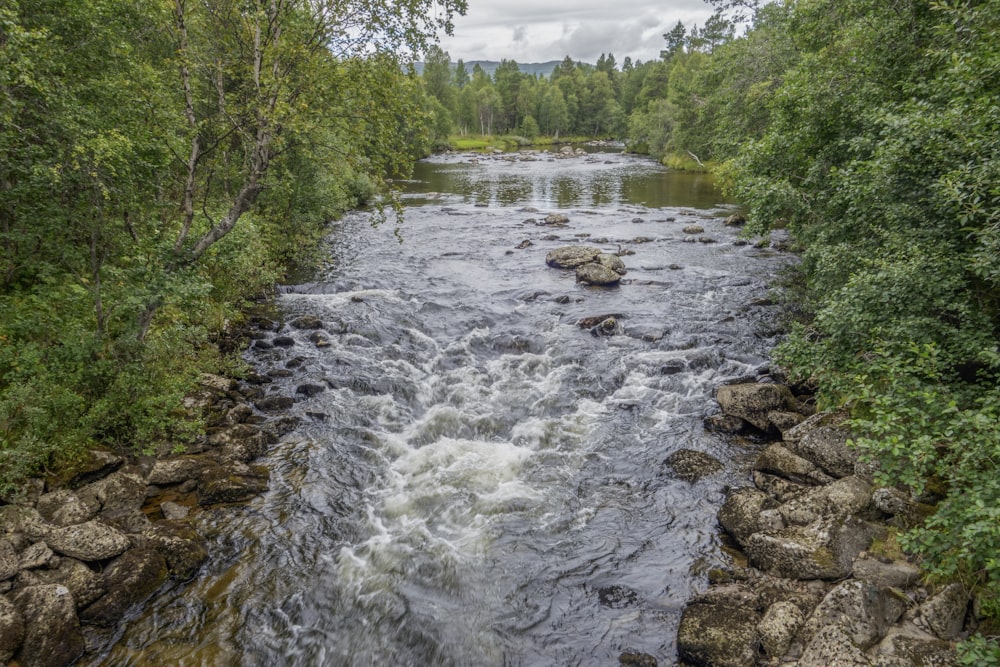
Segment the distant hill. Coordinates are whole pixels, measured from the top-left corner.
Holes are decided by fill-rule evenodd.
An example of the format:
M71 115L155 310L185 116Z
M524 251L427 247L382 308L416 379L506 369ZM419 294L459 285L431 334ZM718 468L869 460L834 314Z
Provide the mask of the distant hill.
M560 64L561 60L553 60L541 63L517 63L521 72L528 75L538 75L547 79L556 67ZM471 77L474 66L478 64L485 71L487 75L491 77L500 63L499 61L483 61L465 61L464 64ZM424 63L418 61L415 65L417 73L422 75ZM453 68L456 63L452 62Z

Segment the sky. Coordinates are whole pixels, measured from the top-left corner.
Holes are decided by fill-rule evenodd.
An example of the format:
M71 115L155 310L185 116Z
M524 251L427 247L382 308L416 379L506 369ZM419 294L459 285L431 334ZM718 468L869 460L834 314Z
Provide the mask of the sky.
M626 56L643 61L657 58L664 45L663 35L680 20L689 28L695 24L701 25L712 13L712 7L704 0L516 0L469 0L465 17L457 17L453 37L442 36L440 47L450 54L452 61L513 59L521 64L563 59L567 54L575 61L594 63L602 53L613 53L619 66Z

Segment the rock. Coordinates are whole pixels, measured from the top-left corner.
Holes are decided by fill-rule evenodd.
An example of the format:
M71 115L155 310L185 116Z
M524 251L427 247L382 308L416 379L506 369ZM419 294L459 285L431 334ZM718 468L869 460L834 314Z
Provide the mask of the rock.
M187 455L174 458L157 460L147 477L147 483L155 485L167 485L178 484L189 479L197 479L206 468L215 464L213 460L205 456L197 455Z
M920 577L920 571L916 566L905 561L894 561L886 563L863 554L854 563L852 569L852 576L857 579L868 582L881 587L903 589L916 585Z
M19 565L19 569L34 569L43 567L47 567L55 554L43 540L30 546L20 554Z
M778 506L775 502L762 492L752 487L744 487L730 493L718 513L718 520L723 527L741 546L745 546L750 537L762 530L760 519L761 511Z
M600 249L587 246L565 246L550 251L546 256L545 260L547 265L555 268L574 269L582 265L589 263L594 262L597 256L601 254Z
M110 627L117 623L132 606L145 600L166 581L168 574L166 561L155 549L148 547L139 547L126 552L110 564L103 574L107 593L81 611L80 619L85 622L104 627Z
M0 594L0 664L7 664L20 646L25 635L24 619L16 607L4 596Z
M160 510L166 520L178 520L186 518L190 512L190 508L171 501L166 501L160 504Z
M627 273L627 269L624 263L617 254L600 253L596 258L595 261L599 264L621 275L625 275Z
M919 607L919 615L913 620L917 626L932 633L941 640L952 641L957 639L962 630L969 602L969 595L961 584L954 583L947 586L930 598Z
M4 538L0 538L0 582L4 581L13 577L17 574L20 569L19 564L19 559L15 549L8 539Z
M208 557L206 544L202 536L189 525L181 522L168 520L155 524L144 532L139 539L140 544L152 548L164 556L169 571L174 578L185 581L194 577L198 570Z
M569 222L569 218L564 214L551 214L542 219L542 224L547 225L552 225L561 226L566 224Z
M623 315L615 313L600 315L582 318L576 322L576 325L584 329L590 329L601 324L608 319L620 319L624 317Z
M263 455L267 450L268 445L275 440L268 432L256 426L249 424L238 424L229 428L216 432L209 437L209 443L220 448L221 455L225 460L246 462Z
M810 641L797 664L797 667L871 667L872 664L861 650L851 642L850 638L838 626L830 626L823 629Z
M316 315L303 315L291 321L290 324L294 329L317 330L323 328L323 323Z
M84 523L55 529L47 536L47 543L57 553L84 561L102 560L116 556L129 548L130 542L124 533L97 520L92 520Z
M603 265L594 263L580 265L576 270L576 280L586 284L600 286L610 286L618 284L621 279L621 274Z
M270 396L261 399L255 402L255 406L260 410L266 412L274 412L283 411L289 409L295 404L293 398L282 396Z
M796 483L778 476L755 470L752 474L752 478L755 486L766 493L780 503L785 503L791 501L809 491L813 487L803 484Z
M801 580L816 579L839 579L850 574L854 560L860 552L867 548L878 531L877 527L858 520L841 522L818 522L807 527L791 526L778 530L754 533L746 539L745 548L751 564L758 569L778 576Z
M202 373L199 378L199 384L203 387L219 394L223 395L236 388L236 382L232 379L217 375L208 373Z
M684 234L694 235L703 234L704 230L703 226L695 224L691 224L684 227L682 230Z
M723 223L725 226L736 227L742 226L746 224L746 218L741 214L737 213L729 216L725 219Z
M105 478L82 487L76 492L84 503L96 501L100 504L102 515L107 512L126 510L138 510L144 502L147 483L145 479L136 473L118 471Z
M831 483L833 479L820 470L817 466L803 458L796 455L780 444L771 444L758 457L754 464L754 470L777 475L793 482L814 485Z
M795 636L806 619L798 606L789 601L780 601L771 605L767 610L758 627L758 633L763 647L767 655L773 658L780 658L787 653Z
M232 503L246 500L261 493L267 489L268 474L266 469L259 467L252 469L246 466L239 468L229 465L225 466L221 465L204 471L198 486L199 498L199 504L204 506L220 503Z
M45 539L55 527L45 521L37 510L33 508L15 505L1 505L0 510L0 526L4 527L8 536L20 534L34 540Z
M613 317L608 317L600 322L590 329L590 333L595 336L612 336L621 333L622 329L617 320Z
M812 415L783 435L783 439L785 443L791 445L801 440L805 435L813 430L822 426L836 426L843 422L846 416L840 413L826 412L820 412Z
M787 445L790 450L818 466L828 474L834 477L844 477L853 474L858 458L857 452L846 445L850 435L846 430L830 426L822 426L806 432L802 438Z
M615 609L620 609L636 605L638 602L638 596L635 591L625 586L614 585L612 586L606 586L597 590L599 605Z
M767 430L770 424L767 414L773 411L793 410L796 404L794 397L786 385L772 384L745 383L746 384L724 385L718 388L716 397L724 413L742 418L760 430Z
M619 657L619 664L625 667L657 667L659 662L652 656L647 654L634 651L624 651Z
M719 471L723 468L722 463L713 457L705 453L686 449L682 449L670 455L665 462L673 471L676 477L688 482L695 482L704 477Z
M295 393L302 394L308 397L312 397L324 392L327 388L323 385L310 383L306 383L296 387Z
M914 503L908 495L897 489L889 487L883 487L876 490L873 494L873 505L880 511L891 516L909 511Z
M528 239L525 239L516 246L514 247L517 249L525 249L534 245L532 241Z
M746 423L743 419L735 416L720 413L707 417L704 421L704 428L709 431L730 434L736 434L742 431Z
M870 506L873 489L868 483L852 475L823 486L814 488L781 506L780 513L787 524L807 525L822 517L830 517L843 518L860 513Z
M702 235L697 237L697 242L704 244L710 244L717 243L717 240L712 237L706 235Z
M314 331L308 335L307 339L311 342L317 347L328 347L330 344L329 338L325 335L318 331Z
M60 667L70 664L84 652L85 644L80 628L71 591L65 586L52 584L22 588L12 593L12 600L23 619L25 631L23 641L15 657L21 667Z
M772 411L767 414L768 421L780 432L784 433L801 423L805 419L799 412L779 411Z
M685 607L681 617L677 642L680 659L695 665L709 665L713 667L745 667L755 664L756 648L758 642L757 627L761 618L754 608L742 604L721 602L696 602Z
M891 628L886 636L873 652L876 657L876 666L905 667L953 667L958 664L955 643L941 640L934 636L923 632L913 625L905 623Z
M64 557L60 559L59 568L47 570L39 570L33 573L42 584L56 584L65 586L72 594L77 609L87 606L106 592L103 578L80 561L72 558Z
M853 645L864 650L878 643L906 609L906 604L888 589L881 588L869 582L851 580L840 584L830 591L808 619L802 628L799 638L807 644L825 628L836 627L841 630Z
M48 488L64 488L77 489L84 485L103 478L120 468L124 462L124 458L106 450L95 449L88 451L81 456L79 461L75 461L73 466L66 468L48 480Z
M92 496L85 501L77 494L67 489L59 489L41 496L36 506L41 515L48 521L57 526L66 526L91 520L95 517L100 509L100 503Z

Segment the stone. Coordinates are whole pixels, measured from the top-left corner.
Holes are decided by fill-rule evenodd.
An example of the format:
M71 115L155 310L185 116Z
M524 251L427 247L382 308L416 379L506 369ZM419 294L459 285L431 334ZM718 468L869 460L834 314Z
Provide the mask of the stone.
M946 586L919 606L919 615L914 619L914 623L919 627L932 633L939 639L947 641L953 641L957 639L962 630L969 603L969 595L961 584L955 583Z
M824 485L834 481L831 477L807 460L795 454L780 444L775 443L767 447L758 457L754 464L754 470L779 476L795 483L817 485Z
M34 569L43 567L47 567L55 554L43 540L30 546L20 554L19 563L20 569Z
M221 465L205 471L198 484L199 504L204 506L222 503L231 503L244 501L261 493L267 489L268 474L266 469L260 468L253 470L246 466L238 467L231 465Z
M66 586L54 584L21 588L12 594L12 601L22 616L25 630L24 638L15 658L22 667L60 667L71 664L85 651L85 645L71 592Z
M167 520L154 524L138 538L138 543L152 548L164 556L170 574L176 579L185 581L194 577L198 570L208 557L207 547L203 537L191 526L183 522Z
M862 650L853 644L848 636L837 625L824 628L809 642L797 664L797 667L871 667L871 663Z
M780 658L787 653L795 636L805 621L805 617L797 605L789 601L779 601L769 606L758 627L758 632L763 647L767 655L773 658Z
M47 543L57 553L84 561L102 560L116 556L128 549L130 545L129 539L124 533L97 520L93 520L85 523L55 529L47 536Z
M735 416L719 413L708 417L704 421L704 426L706 430L713 432L732 434L736 434L742 431L746 424L743 419Z
M954 642L940 640L936 636L924 632L912 624L904 623L895 626L889 630L886 636L873 651L876 658L875 665L893 667L900 665L904 667L953 667L958 664L957 654Z
M704 227L700 225L695 224L691 224L684 227L682 230L683 234L694 235L702 234L704 231Z
M308 330L317 330L323 328L323 323L321 319L314 315L303 315L291 321L290 324L293 328Z
M780 503L785 503L791 501L807 492L814 487L790 481L782 477L755 470L752 473L752 478L755 486L766 493Z
M745 384L723 385L718 388L716 398L723 412L727 414L739 417L761 430L767 430L770 424L767 414L773 411L793 410L796 402L788 386L776 384L744 383Z
M619 664L625 667L657 667L658 663L655 657L647 654L635 651L625 651L619 655Z
M542 223L546 225L564 225L569 222L569 218L564 214L550 214L543 218Z
M69 589L73 597L77 609L87 606L104 594L106 590L103 577L92 570L82 562L75 559L63 557L60 561L58 569L38 570L33 573L40 583L62 585Z
M547 265L554 268L573 269L588 263L594 262L597 256L601 254L601 249L588 246L564 246L553 250L547 253L545 260Z
M15 576L20 569L18 556L14 547L8 539L4 538L0 538L0 582L7 580Z
M731 492L724 502L718 513L718 520L722 526L741 546L745 546L750 537L761 530L760 515L763 510L775 507L776 503L760 490L752 487L745 487Z
M120 468L125 461L122 457L109 451L98 449L86 451L71 467L66 468L47 481L50 489L66 487L76 489L84 485L103 478Z
M576 280L581 283L598 286L610 286L618 284L621 279L621 274L601 264L595 263L581 264L576 270Z
M747 221L744 215L737 213L729 216L723 221L723 225L731 227L739 227L745 225Z
M202 373L199 378L199 385L216 393L221 394L225 394L235 388L237 383L232 379L209 373Z
M220 448L222 459L246 462L263 455L267 450L268 445L275 440L265 430L250 424L237 424L212 434L209 438L209 444Z
M920 575L919 569L914 565L905 561L898 560L886 563L863 554L852 565L852 576L857 579L868 582L881 587L903 589L911 587L919 581Z
M166 520L178 520L186 518L190 512L190 508L171 501L166 501L160 504L160 510Z
M294 401L291 397L279 396L269 396L255 401L255 406L260 410L266 412L274 412L283 411L289 409L294 405Z
M860 552L866 549L876 535L884 534L883 528L852 518L843 522L835 521L818 522L807 526L791 526L778 530L755 533L748 538L744 546L750 562L754 567L778 576L801 580L816 579L839 579L850 574L854 561Z
M16 607L4 596L0 594L0 664L7 664L12 658L23 641L25 634L24 619Z
M721 602L694 602L686 607L682 614L678 631L677 647L680 659L695 665L710 665L714 667L744 667L755 664L756 648L758 641L757 627L761 617L754 608L740 604Z
M84 501L79 495L67 489L59 489L41 496L36 506L40 514L49 522L57 526L65 526L88 521L94 518L100 509L100 504L93 498Z
M873 489L868 483L854 476L849 476L820 487L815 487L781 506L780 513L787 524L807 525L822 517L844 518L851 515L859 514L870 506Z
M881 640L906 609L906 603L889 589L881 588L869 582L850 580L840 584L831 590L803 625L799 638L808 644L824 628L837 627L845 634L853 645L863 650L872 647Z
M304 384L297 386L295 392L298 394L302 394L308 397L312 397L324 392L327 388L323 385L312 383L304 383Z
M147 477L147 483L155 485L167 485L178 484L189 479L197 479L206 468L214 465L214 461L206 456L194 455L186 455L173 458L157 460Z
M104 627L110 627L116 624L131 607L145 600L167 580L168 572L165 560L156 550L150 547L139 547L126 552L110 564L103 574L107 591L104 595L80 612L80 619L85 622Z
M854 474L855 467L858 459L857 451L847 446L850 435L846 430L831 426L821 426L807 432L802 438L787 445L791 451L815 464L831 476L839 478Z
M15 505L2 505L0 509L0 525L6 529L7 535L21 534L34 541L46 538L56 527L46 522L38 511L34 508Z
M77 493L84 502L91 502L95 500L100 504L102 516L105 512L124 510L138 510L144 503L147 483L145 479L137 473L118 471L107 477L80 488Z
M596 257L595 262L621 275L627 274L627 269L624 263L617 254L601 253Z
M682 480L693 483L704 477L724 469L722 463L712 456L695 450L682 449L671 454L664 463L670 467L676 477Z
M780 411L776 410L768 413L767 418L770 423L782 433L785 433L799 424L805 419L801 413L789 411Z

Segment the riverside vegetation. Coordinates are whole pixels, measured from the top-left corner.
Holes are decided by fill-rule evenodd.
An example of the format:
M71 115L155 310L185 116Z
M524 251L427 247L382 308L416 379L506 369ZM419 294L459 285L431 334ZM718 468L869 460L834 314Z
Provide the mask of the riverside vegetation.
M447 2L439 22L425 23L427 1L368 6L386 30L364 33L373 22L348 23L335 13L307 14L299 3L162 3L143 9L112 0L75 5L23 0L0 8L0 415L4 485L67 458L92 441L139 450L183 445L201 426L178 418L178 407L200 371L226 365L209 343L248 296L265 291L292 259L322 235L321 221L376 194L385 178L456 133L617 137L660 158L716 167L728 188L746 205L751 234L785 226L803 248L802 265L785 281L792 331L775 358L817 391L820 407L845 409L858 451L878 464L879 483L942 499L927 522L894 536L935 581L958 581L977 593L982 634L965 643L960 654L968 664L1000 663L992 636L1000 614L1000 428L1000 353L1000 189L1000 3L974 0L850 0L716 1L718 12L699 30L677 24L657 61L618 64L609 54L592 67L566 59L548 79L520 74L515 61L504 61L492 77L462 67L426 41L463 4ZM405 48L426 53L423 75L401 69L396 53Z

